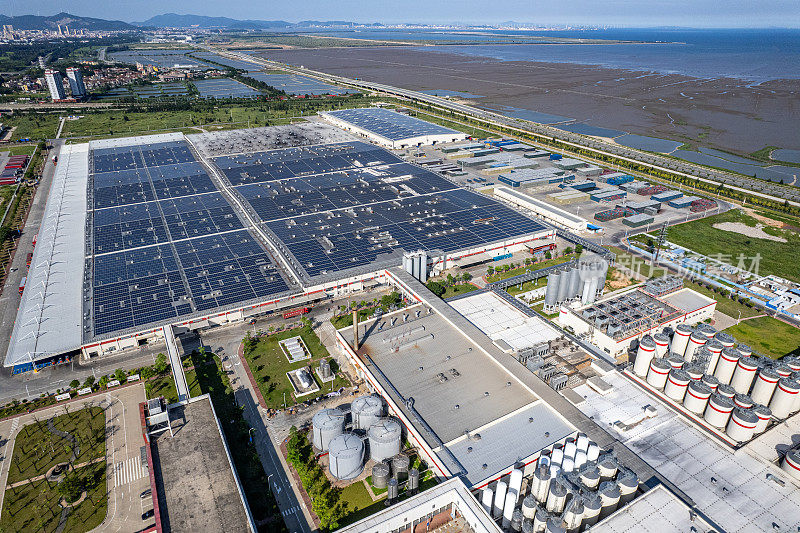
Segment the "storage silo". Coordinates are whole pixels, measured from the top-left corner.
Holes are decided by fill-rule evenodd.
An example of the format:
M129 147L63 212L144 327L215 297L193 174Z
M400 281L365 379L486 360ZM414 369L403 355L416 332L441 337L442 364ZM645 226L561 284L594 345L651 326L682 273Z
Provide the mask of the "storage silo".
M781 469L794 479L800 481L800 450L794 449L796 450L791 450L786 453L782 462L781 463Z
M724 347L732 347L736 344L734 337L729 334L725 332L719 332L714 335L714 339L718 342Z
M778 362L773 365L773 368L780 378L790 377L793 372L789 366L780 362Z
M500 518L503 512L506 496L507 488L507 484L502 481L498 481L495 488L495 494L492 515L495 520Z
M719 360L720 355L724 348L723 344L716 338L711 340L707 343L705 347L709 353L709 360L705 370L707 374L713 374L715 370Z
M563 512L566 502L567 491L560 479L556 479L551 482L546 503L546 510L550 513L557 514Z
M763 433L767 428L772 416L771 410L766 405L756 404L752 409L759 419L755 429L754 434L757 435Z
M605 481L613 479L617 475L619 464L615 456L611 454L606 454L598 460L597 465L600 475L601 481Z
M549 489L550 482L551 480L549 466L545 465L541 465L535 470L531 480L531 485L530 494L540 503L545 503Z
M749 395L737 393L734 397L734 402L735 406L744 409L749 409L753 407L754 403L752 399Z
M590 304L595 302L597 298L598 293L602 288L601 282L596 273L591 279L589 293L589 299L588 303Z
M647 335L640 340L635 361L634 362L633 370L636 375L643 378L647 375L651 360L655 357L657 346L653 338Z
M786 356L781 359L782 363L790 367L793 372L800 371L800 357L794 356Z
M395 478L391 478L388 483L387 490L387 496L385 505L391 505L398 498L399 494L399 483Z
M773 367L764 367L759 371L752 389L751 396L754 402L765 405L769 404L780 377Z
M368 430L372 425L376 423L382 418L384 410L383 400L377 395L360 396L354 400L351 405L351 413L353 429Z
M329 442L343 433L345 422L345 414L340 410L336 408L330 409L323 409L316 413L312 418L312 442L314 447L324 452L328 451Z
M532 520L535 516L536 511L537 507L537 501L532 491L531 493L524 498L521 506L521 510L524 518Z
M367 433L369 441L370 457L373 461L378 462L391 458L400 453L402 432L402 428L399 422L392 418L385 418L380 420L371 426Z
M543 533L547 527L548 515L544 508L538 508L533 521L533 529L534 533Z
M692 381L697 381L701 380L704 374L703 370L700 366L693 362L685 365L683 369L689 376Z
M569 298L573 298L580 297L582 293L582 283L581 272L579 266L575 266L570 272L570 277Z
M655 344L657 357L665 357L669 353L669 349L670 339L666 334L662 333L656 333L653 337Z
M745 358L740 358L731 380L731 384L737 393L746 394L749 392L754 378L759 367L758 362L754 357L747 357Z
M523 516L521 510L518 509L513 511L511 522L511 531L520 532L522 526Z
M388 464L383 462L380 462L373 465L372 470L372 485L377 489L384 489L388 486L388 482L390 477L390 468Z
M619 474L616 481L620 492L620 504L625 505L634 499L638 488L639 482L637 474L628 469L624 469Z
M408 473L410 465L410 458L406 455L402 454L398 454L392 458L392 468L394 476L399 481L401 481L408 476Z
M332 476L340 480L348 480L359 476L363 470L364 460L364 444L361 438L352 433L343 433L330 441L328 450L329 466L329 470Z
M600 450L599 445L594 442L590 442L587 451L587 459L589 462L593 462L597 460L599 456Z
M715 376L706 374L701 380L704 384L709 386L712 392L716 392L720 384L718 379Z
M583 498L579 495L574 496L566 506L561 518L566 530L570 532L578 531L582 522L584 510Z
M588 529L590 527L594 525L599 521L602 508L602 503L599 494L595 492L591 492L583 495L584 510L583 527Z
M716 392L721 395L725 396L731 399L733 399L736 393L735 389L731 385L720 384Z
M689 384L691 380L687 372L681 369L674 369L669 372L667 382L665 386L664 392L666 396L678 402L682 402L686 393Z
M560 303L566 301L570 297L569 292L571 284L571 277L573 268L567 266L562 272L560 279L558 297L558 302Z
M565 533L565 529L561 526L561 520L556 518L548 518L546 526L545 533Z
M668 374L671 369L670 365L664 359L656 358L651 361L647 377L647 383L657 389L663 389L666 383Z
M732 399L714 392L709 400L708 405L704 414L704 419L711 425L717 428L724 428L727 424L734 407L734 403Z
M509 477L508 490L509 493L514 493L518 500L521 496L521 490L523 479L523 474L522 470L514 468L511 472Z
M506 498L503 509L502 525L503 529L509 529L513 515L517 499L517 495L510 491L506 493Z
M329 360L323 358L319 364L319 370L320 376L324 379L329 379L332 375L331 366Z
M715 370L714 375L719 380L720 384L729 384L738 363L740 355L736 349L731 347L727 347L723 349Z
M601 509L600 518L602 519L610 515L618 508L621 496L619 488L616 482L612 481L607 481L602 483L601 483L598 491L601 501Z
M485 511L491 516L492 514L492 510L494 495L493 489L487 487L483 489L482 494L482 505Z
M693 361L695 351L706 344L707 338L699 331L695 331L691 335L684 354L684 359L689 362Z
M411 468L409 471L408 485L408 489L412 495L418 491L420 479L420 471L416 468Z
M694 330L689 326L685 324L678 324L673 335L670 351L683 358L690 337Z
M794 404L794 400L800 390L800 386L797 381L787 378L782 378L779 382L771 400L769 406L774 417L780 419L784 419L790 414Z
M596 465L592 464L586 464L581 470L579 477L580 482L588 489L594 490L598 487L600 480L600 472Z
M747 442L753 437L758 421L758 416L751 410L735 407L726 428L726 432L729 437L735 441L740 442Z
M695 414L702 415L706 409L709 399L713 393L710 387L701 381L692 381L687 388L686 396L684 398L684 407Z
M748 345L742 344L737 344L736 348L740 355L740 358L744 358L751 357L752 355L752 350Z
M553 309L558 303L559 286L561 273L558 271L554 271L549 273L547 279L547 283L545 292L544 307L547 309Z
M683 358L678 356L674 354L670 354L666 359L667 362L671 369L681 369L687 363Z

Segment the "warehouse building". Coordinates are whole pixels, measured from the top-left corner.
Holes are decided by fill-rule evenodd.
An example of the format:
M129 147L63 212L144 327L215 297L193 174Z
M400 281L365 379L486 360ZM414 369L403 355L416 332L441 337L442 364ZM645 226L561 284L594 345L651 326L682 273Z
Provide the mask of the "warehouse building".
M534 198L523 193L504 186L499 186L494 189L494 193L497 197L507 201L517 206L530 210L537 216L548 222L568 229L574 231L582 231L586 230L588 222L584 219L565 210Z
M454 142L467 139L469 135L388 109L382 108L359 108L321 112L320 116L331 123L345 130L374 142L393 149L401 149L415 146Z

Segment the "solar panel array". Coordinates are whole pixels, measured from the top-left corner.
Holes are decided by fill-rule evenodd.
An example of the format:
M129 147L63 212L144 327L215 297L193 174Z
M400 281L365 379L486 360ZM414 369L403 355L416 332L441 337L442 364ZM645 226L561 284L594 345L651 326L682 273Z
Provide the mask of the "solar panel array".
M289 95L309 95L313 96L326 95L338 95L356 93L356 90L338 87L304 76L288 74L272 74L261 72L248 72L246 75L251 78L261 81Z
M183 50L156 49L152 50L132 50L108 53L108 58L113 61L117 61L130 64L140 63L166 69L172 68L177 65L186 66L201 70L211 68L212 65L186 55L192 51Z
M277 294L286 291L288 287L263 249L251 236L183 141L97 149L90 153L91 175L89 217L92 226L90 244L87 253L87 271L92 273L91 284L85 288L92 295L91 332L95 335L102 335Z
M542 225L492 200L464 190L433 172L404 162L390 152L359 141L355 142L292 148L267 152L217 157L214 161L252 211L283 244L310 278L370 266L383 260L397 262L403 250L439 250L448 253L544 230Z
M201 51L203 52L194 52L192 55L198 58L207 60L219 64L240 70L251 70L256 67L261 67L257 62L233 59L227 58L213 52Z
M413 117L401 114L395 111L383 108L359 108L330 111L325 113L354 126L373 133L393 141L430 135L438 135L457 134L454 130Z
M199 92L201 98L215 98L219 99L226 98L254 98L262 94L255 89L238 81L228 78L211 78L213 79L193 80L193 83Z

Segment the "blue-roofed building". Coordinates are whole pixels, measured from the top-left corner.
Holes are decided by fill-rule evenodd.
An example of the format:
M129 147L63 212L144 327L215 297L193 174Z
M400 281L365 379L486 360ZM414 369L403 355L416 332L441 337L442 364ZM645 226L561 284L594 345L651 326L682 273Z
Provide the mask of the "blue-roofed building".
M382 108L358 108L323 112L319 115L335 125L353 133L367 138L379 144L396 149L400 149L415 146L459 141L467 139L468 135L460 132L388 109Z

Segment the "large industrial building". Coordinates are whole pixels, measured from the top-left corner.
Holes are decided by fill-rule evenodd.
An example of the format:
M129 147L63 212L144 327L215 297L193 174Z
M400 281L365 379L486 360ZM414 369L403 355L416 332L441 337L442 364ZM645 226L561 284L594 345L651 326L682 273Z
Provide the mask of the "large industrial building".
M464 190L437 174L404 161L384 149L356 140L336 128L320 124L191 135L173 134L105 140L64 146L61 152L4 365L30 365L80 351L85 358L145 344L163 336L162 325L173 324L181 331L239 320L249 316L316 301L361 288L365 281L386 279L385 268L400 265L404 251L426 250L429 272L439 272L461 258L522 250L528 242L551 239L554 230L486 197ZM80 309L80 313L63 313L63 308Z
M359 108L324 112L319 113L324 119L339 127L389 148L398 149L421 145L453 142L467 139L469 135L445 127L402 114L392 110L383 108Z

